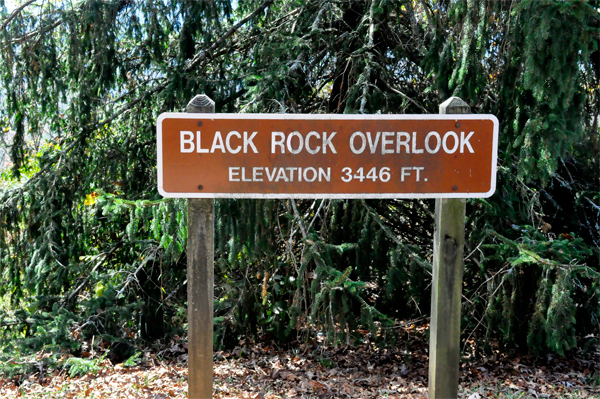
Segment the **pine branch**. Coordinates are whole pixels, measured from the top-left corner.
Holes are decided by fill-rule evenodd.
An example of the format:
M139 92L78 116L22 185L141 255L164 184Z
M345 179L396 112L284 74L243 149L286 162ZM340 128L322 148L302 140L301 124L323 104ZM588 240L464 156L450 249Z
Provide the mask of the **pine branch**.
M83 289L91 277L94 273L115 251L119 247L122 242L121 241L107 252L104 256L94 267L89 273L82 283L66 298L61 306L62 309L65 305L69 302Z
M169 79L162 83L145 92L136 98L104 120L92 126L88 134L84 134L77 137L65 150L61 151L61 154L66 154L73 149L87 137L87 136L101 127L108 124L132 108L150 95L160 92L166 88L173 80ZM237 23L215 42L211 46L208 50L204 51L192 60L185 69L185 72L189 72L199 63L206 58L211 52L215 50L223 44L225 40L238 30L242 25L262 11L274 1L272 0L267 0L253 12ZM18 188L22 188L37 180L52 167L55 161L48 163L22 185ZM34 1L36 0L31 0L30 3Z
M15 199L19 198L23 193L22 189L37 180L50 170L56 161L56 159L61 157L65 154L72 150L93 132L113 121L127 111L131 109L140 102L144 100L149 95L164 90L170 82L170 80L168 81L156 86L145 92L137 98L126 105L106 119L92 126L88 133L79 135L76 139L63 150L59 154L55 155L53 160L49 162L24 183L14 190L19 192Z
M0 31L3 31L11 21L19 15L24 8L25 8L36 1L37 0L29 0L14 10L0 27Z
M242 89L232 94L226 98L222 100L216 102L216 107L219 109L224 106L230 103L231 103L240 97L241 97L249 91L245 88Z
M188 64L185 69L185 72L188 72L195 68L200 62L209 56L212 58L211 53L222 45L226 39L235 33L240 27L253 18L271 4L275 0L266 0L254 11L234 25L222 36L215 42L212 45L208 50L204 50L193 58Z
M50 32L60 25L65 21L63 20L58 20L50 25L25 34L24 35L14 39L10 41L10 44L21 44L33 37L39 34L46 34Z
M30 323L28 323L25 321L9 321L11 322L6 322L0 323L0 327L5 328L3 327L7 327L24 324L30 325Z
M117 198L114 194L110 194L96 188L95 192L104 200L111 201L120 205L124 205L129 208L144 207L149 207L164 204L169 202L173 202L176 198L164 198L156 200L129 200L121 198Z
M393 233L389 228L383 224L381 220L381 216L377 213L368 205L364 199L361 200L361 202L371 215L373 219L377 222L386 234L386 236L396 243L398 245L405 248L405 244L397 237ZM430 276L432 275L431 270L431 265L427 264L428 267L425 266L425 262L421 261L417 258L417 264L423 268ZM409 253L409 257L415 258L417 257L411 250Z

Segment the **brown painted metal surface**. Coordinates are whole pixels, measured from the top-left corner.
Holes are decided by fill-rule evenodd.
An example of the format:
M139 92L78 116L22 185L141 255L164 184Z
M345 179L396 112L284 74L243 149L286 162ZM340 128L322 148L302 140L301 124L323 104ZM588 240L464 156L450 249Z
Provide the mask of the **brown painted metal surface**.
M493 194L495 187L498 131L498 121L493 115L330 115L234 114L167 114L159 116L157 127L159 192L165 197L291 197L404 198L413 197L448 198L487 197Z

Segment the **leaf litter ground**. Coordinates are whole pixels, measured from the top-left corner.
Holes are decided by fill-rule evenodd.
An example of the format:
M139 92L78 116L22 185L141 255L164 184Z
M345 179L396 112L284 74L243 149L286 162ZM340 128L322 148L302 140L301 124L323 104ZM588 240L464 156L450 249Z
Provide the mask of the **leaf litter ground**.
M214 398L245 398L258 399L283 398L426 398L428 361L425 333L426 327L412 327L406 330L411 345L399 344L395 350L380 350L368 343L355 347L331 348L319 343L311 344L302 343L284 348L265 343L242 345L230 351L220 351L215 354L214 371ZM139 398L152 399L175 398L187 398L187 348L184 341L174 342L158 353L146 352L139 365L128 367L104 359L97 372L71 378L65 369L0 379L0 398L7 398ZM549 355L541 357L496 355L488 358L464 360L461 365L459 397L471 399L504 398L600 398L600 346L586 353L575 350L563 357Z

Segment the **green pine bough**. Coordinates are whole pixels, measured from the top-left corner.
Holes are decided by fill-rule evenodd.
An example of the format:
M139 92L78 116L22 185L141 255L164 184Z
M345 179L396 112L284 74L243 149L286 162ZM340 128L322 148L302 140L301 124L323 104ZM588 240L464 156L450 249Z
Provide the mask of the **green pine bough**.
M475 113L494 113L501 123L497 193L491 199L468 200L463 297L463 352L484 353L499 345L506 350L566 353L574 348L595 345L600 332L598 122L599 94L598 1L538 1L494 2L475 0L406 2L402 1L283 1L143 2L86 0L81 2L30 3L16 11L0 5L0 242L0 346L5 353L68 352L78 358L83 351L111 349L107 356L123 361L135 355L138 347L186 334L186 201L161 199L156 188L156 117L164 111L182 111L193 96L203 92L216 101L216 112L305 113L437 113L438 104L454 94L467 102ZM310 340L323 334L330 344L352 345L368 337L381 346L396 344L402 320L426 320L429 314L434 207L431 200L218 200L215 207L215 346L236 346L241 339Z

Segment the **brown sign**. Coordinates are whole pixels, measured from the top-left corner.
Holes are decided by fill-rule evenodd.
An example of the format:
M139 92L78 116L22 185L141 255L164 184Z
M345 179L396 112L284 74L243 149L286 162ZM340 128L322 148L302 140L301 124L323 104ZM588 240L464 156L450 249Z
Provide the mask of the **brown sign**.
M492 115L345 115L253 114L202 114L164 113L158 119L157 127L158 171L158 190L165 197L325 198L449 198L490 197L495 190L498 131L498 119Z

